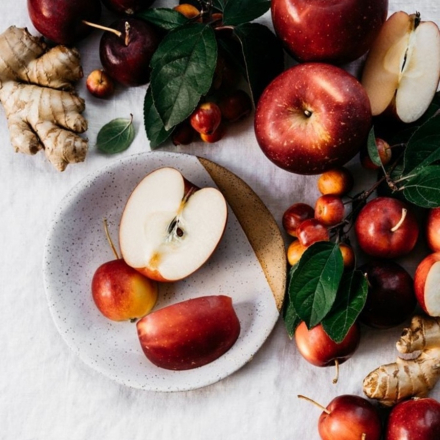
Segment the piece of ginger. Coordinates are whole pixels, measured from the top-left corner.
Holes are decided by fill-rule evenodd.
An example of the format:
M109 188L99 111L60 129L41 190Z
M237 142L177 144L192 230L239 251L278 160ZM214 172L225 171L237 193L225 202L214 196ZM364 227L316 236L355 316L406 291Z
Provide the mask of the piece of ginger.
M398 357L395 363L380 366L365 377L363 384L364 393L370 398L375 399L385 406L392 406L411 397L426 397L430 391L436 384L440 376L440 318L435 318L416 315L412 320L409 328L404 329L400 338L396 345L397 350L403 355L414 354L414 359L405 359Z
M63 171L68 164L84 161L88 147L88 141L77 134L87 131L87 121L81 114L85 108L84 100L77 96L74 90L73 83L83 77L78 50L61 46L57 46L48 50L42 39L31 35L26 29L10 26L0 37L0 101L4 108L7 119L12 145L15 151L27 154L34 154L43 149L48 159L58 170Z

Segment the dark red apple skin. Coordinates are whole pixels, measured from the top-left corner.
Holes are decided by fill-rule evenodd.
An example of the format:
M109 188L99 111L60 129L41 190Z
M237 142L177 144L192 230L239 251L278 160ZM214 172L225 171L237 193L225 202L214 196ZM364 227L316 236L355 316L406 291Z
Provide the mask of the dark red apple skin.
M385 440L440 440L440 403L434 399L430 398L420 398L406 401L399 403L393 408L389 416L388 421Z
M305 203L297 202L290 206L284 213L282 219L282 223L283 227L288 234L294 237L298 236L296 232L299 225L305 220L310 219L314 217L314 209L309 205Z
M240 324L230 297L219 294L219 296L205 296L184 301L158 310L142 318L137 324L138 335L143 350L147 358L154 364L159 367L172 370L184 370L196 368L207 364L217 359L229 350L235 344L240 332Z
M140 19L129 17L130 18L121 19L113 23L110 27L122 32L123 36L119 37L111 32L104 32L101 38L99 51L100 55L100 59L105 71L115 80L121 84L130 87L134 87L148 83L150 78L150 62L152 57L160 42L160 37L158 31L151 25ZM130 37L128 45L125 45L125 25L126 21L130 26Z
M102 0L102 3L111 11L117 14L132 15L151 6L154 2L154 0Z
M378 412L374 406L367 400L361 397L353 395L340 395L331 401L326 408L330 413L323 412L320 417L318 423L318 428L320 436L322 440L347 440L362 439L362 435L366 433L365 440L380 440L382 428L381 420Z
M315 218L311 218L303 221L298 227L296 231L298 240L303 246L308 247L314 243L320 241L329 241L329 232L328 228Z
M84 24L82 20L98 23L101 15L101 0L27 0L28 13L31 20L36 29L46 38L56 44L69 45L76 43L91 33L93 28Z
M369 285L366 303L360 315L360 321L365 324L371 327L381 329L391 328L401 324L412 315L417 304L413 286L413 280L409 273L400 265L390 260L374 260L358 268L365 274Z
M430 249L434 252L440 251L440 208L433 208L429 210L426 222L426 237L427 243Z
M287 51L299 61L320 61L341 64L353 61L363 55L371 46L386 19L388 10L388 0L372 0L368 1L350 0L272 0L271 9L273 24L278 37L282 40Z
M333 168L343 165L356 155L367 138L372 119L369 98L359 81L347 72L337 67L321 63L305 63L290 68L274 79L265 89L258 102L255 115L255 132L258 143L264 154L276 165L290 172L307 175L318 174Z
M377 197L366 204L360 212L355 222L355 232L360 247L367 254L374 257L383 258L396 258L408 254L414 247L417 241L419 232L419 226L415 216L404 202L390 197ZM394 226L398 224L404 208L408 210L406 217L402 225L395 231L390 231Z
M335 365L336 360L341 364L351 357L358 347L360 340L360 329L357 323L352 326L343 341L339 344L333 341L325 332L321 324L318 325L309 330L303 321L297 328L295 332L295 339L298 350L303 357L311 364L320 367L325 367Z

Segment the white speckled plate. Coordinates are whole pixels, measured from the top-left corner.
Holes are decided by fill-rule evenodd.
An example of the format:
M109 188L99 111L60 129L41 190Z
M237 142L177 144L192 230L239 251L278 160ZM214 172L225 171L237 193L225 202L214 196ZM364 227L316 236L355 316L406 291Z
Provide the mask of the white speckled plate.
M188 155L164 152L155 152L130 156L81 181L63 200L51 224L46 244L43 269L48 302L55 324L66 342L86 364L120 383L136 388L158 391L178 391L195 389L215 382L229 375L249 361L266 339L278 319L285 278L285 254L281 236L275 222L252 190L235 175L209 161ZM231 190L240 192L237 196L259 203L261 214L241 211L237 213L240 223L231 208L226 231L218 249L206 264L188 279L172 284L160 284L159 299L155 309L193 297L214 294L230 295L241 324L241 333L235 345L219 359L200 368L184 371L171 371L159 368L150 363L142 352L138 339L135 324L128 322L113 322L102 316L94 304L90 289L92 275L99 265L114 258L103 231L103 219L107 217L111 234L117 242L119 221L127 198L140 180L149 172L162 166L172 166L180 170L185 177L199 187L208 186L225 185L224 192L228 202L236 200ZM271 244L276 243L275 250L261 252L261 247L268 246L249 234L249 239L240 224L246 229L246 218L252 215L263 225L260 236L272 237ZM229 189L225 178L235 184Z

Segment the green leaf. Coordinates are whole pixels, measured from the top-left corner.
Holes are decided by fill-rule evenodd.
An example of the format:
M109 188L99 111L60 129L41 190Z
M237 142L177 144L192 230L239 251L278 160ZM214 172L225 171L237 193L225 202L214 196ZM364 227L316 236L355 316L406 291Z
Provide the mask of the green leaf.
M297 313L288 293L287 292L285 299L283 309L283 318L286 329L288 334L290 338L292 338L298 325L301 323L301 319ZM291 277L298 266L298 264L292 266L291 271L290 269L289 277Z
M219 11L223 12L226 4L227 0L213 0L213 4L214 8L218 10Z
M112 154L119 153L127 149L131 144L134 138L135 134L133 123L133 117L131 114L131 118L127 119L123 118L118 118L111 121L103 126L98 133L97 138L96 146L98 150L106 154Z
M433 165L431 166L427 166L421 169L416 175L411 178L404 184L403 194L407 201L424 208L440 207L440 166Z
M166 8L152 8L141 11L135 16L149 22L162 29L169 31L188 23L188 19L182 14L172 9Z
M338 291L336 300L329 314L323 319L322 324L325 331L331 339L337 343L341 343L358 317L364 306L367 298L368 289L368 285L364 275L361 271L350 271L343 274Z
M284 54L281 42L267 27L258 23L247 23L235 27L233 32L240 42L246 70L246 77L249 84L254 105L258 102L259 97L267 85L284 70Z
M413 141L411 139L406 148L404 158L404 174L408 175L417 173L426 166L440 160L440 131L439 134L430 136Z
M383 165L382 164L377 147L376 140L375 132L374 131L374 127L372 127L369 133L367 141L367 146L368 154L372 162L377 166L381 167Z
M192 23L178 28L170 32L163 40L156 51L151 62L152 69L150 86L152 90L153 101L166 130L168 130L190 116L202 96L208 92L212 82L217 59L217 44L214 30L210 26L197 23Z
M291 274L288 291L294 307L300 318L305 321L308 328L311 328L321 322L331 309L335 300L339 284L343 271L343 261L341 252L337 244L323 241L311 245L303 254L298 264L298 268Z
M271 0L229 0L226 4L223 11L223 21L224 25L230 25L234 26L252 21L266 13L270 8Z
M161 119L154 105L150 88L148 88L144 101L144 123L147 135L150 142L150 148L154 149L158 147L170 137L173 131L173 129L166 131Z

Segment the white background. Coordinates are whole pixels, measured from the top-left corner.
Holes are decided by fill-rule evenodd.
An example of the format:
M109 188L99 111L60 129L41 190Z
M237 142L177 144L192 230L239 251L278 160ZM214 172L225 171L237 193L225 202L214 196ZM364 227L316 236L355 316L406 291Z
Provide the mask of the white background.
M296 398L298 393L305 394L326 404L337 395L346 393L362 395L362 379L381 363L392 362L396 354L394 345L402 329L375 331L364 328L361 344L354 357L342 366L339 384L332 385L333 369L314 368L300 357L279 321L270 337L250 363L233 375L213 385L195 391L166 394L136 390L117 384L86 366L69 349L57 331L48 309L42 278L43 248L51 218L62 198L82 178L123 157L149 150L142 122L142 106L146 88L118 89L113 99L106 101L95 99L86 93L84 78L78 85L79 94L86 98L90 150L85 163L71 166L63 173L56 172L42 154L32 157L14 153L10 143L4 112L0 112L0 440L158 439L163 440L257 440L318 439L316 423L321 411ZM170 150L191 153L208 158L228 168L248 183L263 200L279 222L285 209L297 200L313 204L317 196L316 177L295 176L277 168L266 159L256 144L251 119L234 129L220 143L212 145L194 144L185 148L165 147ZM108 157L99 154L94 147L97 132L103 124L117 117L127 117L133 112L137 135L130 149L119 155ZM0 8L0 32L12 24L35 31L29 20L25 0L3 0ZM440 22L440 10L438 0L420 0L416 2L391 0L390 10L420 11L423 18ZM79 44L85 75L100 65L98 55L100 32ZM413 259L404 263L412 272L415 263ZM102 22L109 23L112 18L105 12ZM357 184L360 188L364 183L357 173ZM261 21L271 24L268 13ZM431 395L440 398L440 388ZM351 165L354 170L358 168L355 160Z

